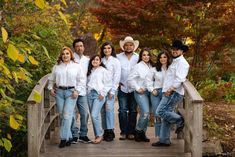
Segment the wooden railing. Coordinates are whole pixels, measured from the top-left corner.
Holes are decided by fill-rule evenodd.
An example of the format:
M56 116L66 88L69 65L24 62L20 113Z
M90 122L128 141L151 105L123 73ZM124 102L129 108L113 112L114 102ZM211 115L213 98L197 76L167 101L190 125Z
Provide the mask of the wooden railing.
M203 120L202 122L203 113L202 109L203 105L203 100L196 89L195 88L191 83L191 82L187 80L183 84L185 91L185 95L184 99L183 108L179 109L180 113L184 116L185 122L184 135L185 147L184 145L185 152L190 152L192 157L202 157L202 128Z
M57 112L56 111L55 99L49 96L49 92L47 88L46 89L47 85L49 74L41 78L40 80L34 88L27 101L28 112L27 116L28 124L28 157L39 157L41 153L45 152L45 139L52 140L59 137L53 137L58 135L59 117ZM37 98L38 100L36 92L37 93L41 95L41 99L40 103L36 103Z
M34 88L28 99L27 103L28 107L28 157L40 157L40 153L46 152L45 143L46 139L51 141L58 140L58 136L59 116L56 111L56 107L54 98L50 97L48 89L46 88L47 86L49 74L43 77ZM202 157L202 110L203 100L193 85L189 81L185 81L183 84L185 89L185 94L183 106L182 108L179 108L180 113L184 116L185 120L184 136L183 136L185 143L185 153L191 153L192 157ZM41 95L41 102L37 103L35 100L35 90Z

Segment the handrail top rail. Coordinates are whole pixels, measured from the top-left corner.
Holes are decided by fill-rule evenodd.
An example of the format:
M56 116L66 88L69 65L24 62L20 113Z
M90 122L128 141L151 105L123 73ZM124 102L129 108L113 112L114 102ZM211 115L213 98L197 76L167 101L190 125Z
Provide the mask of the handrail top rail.
M35 90L40 93L43 91L47 83L48 79L50 75L50 74L51 73L47 74L40 79L35 86L32 91L30 95L27 100L27 103L33 104L37 104L36 103L33 97L34 97L34 92Z
M187 81L183 82L183 85L185 89L188 93L189 95L192 99L191 101L194 103L202 103L204 100L203 99L198 92L191 82L189 80L185 80Z

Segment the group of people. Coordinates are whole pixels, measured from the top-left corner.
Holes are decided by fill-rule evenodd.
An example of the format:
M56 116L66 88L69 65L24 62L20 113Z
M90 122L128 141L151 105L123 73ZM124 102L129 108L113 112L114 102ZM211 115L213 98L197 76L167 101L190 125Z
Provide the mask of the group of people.
M84 55L84 41L81 39L75 39L73 43L74 52L68 47L63 47L58 58L57 63L53 68L49 81L48 89L50 90L50 94L56 98L56 102L60 118L60 142L59 147L62 148L78 142L99 144L102 140L109 141L113 141L115 137L114 129L115 125L114 103L117 96L119 105L118 113L120 132L120 136L119 140L134 140L138 142L149 142L150 140L146 135L150 114L152 112L155 118L155 136L159 138L157 142L152 144L152 146L171 146L170 133L171 124L177 124L176 133L182 131L184 124L184 120L182 116L175 112L176 104L182 100L184 94L183 83L186 79L189 68L189 64L182 55L188 51L188 46L183 44L181 40L174 40L171 46L171 56L166 52L161 52L157 55L157 59L156 63L152 63L150 50L146 48L142 49L139 54L135 52L139 46L139 41L128 36L119 42L122 52L116 55L113 45L109 42L105 42L101 47L100 54L90 58ZM88 131L88 120L90 114L96 139L90 140L87 135ZM80 115L80 127L77 127L77 110ZM137 119L137 105L140 109L138 122Z

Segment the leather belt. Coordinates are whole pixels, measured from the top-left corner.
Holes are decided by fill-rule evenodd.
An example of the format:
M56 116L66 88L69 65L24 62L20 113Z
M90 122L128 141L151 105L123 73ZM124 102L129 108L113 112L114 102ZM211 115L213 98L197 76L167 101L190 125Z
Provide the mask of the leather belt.
M67 89L71 89L76 88L74 86L70 86L66 87L62 86L59 86L58 89L67 90Z

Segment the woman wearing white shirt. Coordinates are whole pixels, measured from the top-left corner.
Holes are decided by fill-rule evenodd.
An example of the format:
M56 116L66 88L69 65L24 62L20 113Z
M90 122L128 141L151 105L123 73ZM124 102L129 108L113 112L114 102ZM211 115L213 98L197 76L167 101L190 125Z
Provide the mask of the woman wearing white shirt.
M115 126L114 119L115 118L114 111L114 107L115 99L117 95L117 90L119 85L121 73L121 66L119 61L116 57L115 50L112 44L108 42L106 42L101 46L101 50L100 54L102 59L102 63L106 66L107 70L111 73L112 87L108 93L108 94L106 97L106 99L105 104L102 110L102 123L103 125L104 133L103 137L105 141L113 141L114 137L115 139L114 128L114 124Z
M152 67L152 63L150 59L150 53L148 49L142 49L139 56L140 56L138 63L138 64L133 67L131 72L129 76L128 77L128 87L134 90L134 96L138 105L139 105L140 109L140 116L138 121L136 127L135 141L139 142L142 141L147 142L151 141L146 137L145 131L146 132L149 119L150 104L149 101L149 93L146 88L145 85L145 78L148 73Z
M87 88L88 92L88 103L91 115L95 137L95 139L92 143L97 144L102 141L103 131L101 124L101 120L100 113L103 106L105 102L105 98L110 90L112 86L112 82L110 78L110 74L101 61L101 58L97 55L95 55L95 56L91 58L89 63L87 76L88 76Z
M73 53L71 49L67 47L63 47L58 58L57 63L53 68L51 76L49 78L49 83L48 88L50 91L51 95L56 97L56 102L57 106L60 116L61 122L60 131L60 135L61 141L59 145L59 149L70 145L70 139L72 138L71 127L72 119L76 102L78 96L81 91L82 93L85 89L85 76L79 64L75 63ZM56 85L56 88L54 88L54 85Z
M169 54L165 52L160 52L157 57L157 61L155 65L150 71L147 75L146 78L145 83L148 90L151 93L150 98L152 107L152 111L154 115L155 119L154 123L155 125L155 136L159 138L161 126L161 119L157 114L157 109L162 97L162 89L166 72L166 71L170 64L170 59Z

